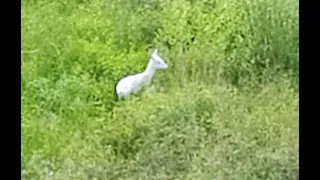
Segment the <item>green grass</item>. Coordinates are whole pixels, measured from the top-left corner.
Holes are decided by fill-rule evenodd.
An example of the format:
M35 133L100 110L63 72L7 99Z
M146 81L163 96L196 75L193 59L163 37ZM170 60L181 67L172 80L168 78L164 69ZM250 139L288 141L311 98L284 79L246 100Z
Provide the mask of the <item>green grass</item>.
M78 0L63 0L53 1L22 1L22 179L29 179L152 179L233 179L237 180L268 179L298 179L299 166L298 85L299 70L298 43L298 1L290 0L278 1L208 0L147 0L121 0L117 1L105 0L82 1ZM158 72L151 86L139 95L126 101L114 102L114 84L126 74L142 71L146 66L148 59L147 51L148 47L157 47L161 56L168 62L170 68Z

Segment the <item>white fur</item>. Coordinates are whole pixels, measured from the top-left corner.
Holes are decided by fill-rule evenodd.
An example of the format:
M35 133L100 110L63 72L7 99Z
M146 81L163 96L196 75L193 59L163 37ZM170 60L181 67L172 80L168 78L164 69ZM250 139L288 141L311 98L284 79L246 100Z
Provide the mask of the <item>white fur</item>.
M166 69L168 66L164 61L158 54L158 50L156 48L152 54L147 67L145 71L144 72L133 75L128 76L119 81L116 87L116 92L119 100L120 99L126 97L127 97L132 93L136 94L143 86L147 86L151 84L152 79L155 74L156 69Z

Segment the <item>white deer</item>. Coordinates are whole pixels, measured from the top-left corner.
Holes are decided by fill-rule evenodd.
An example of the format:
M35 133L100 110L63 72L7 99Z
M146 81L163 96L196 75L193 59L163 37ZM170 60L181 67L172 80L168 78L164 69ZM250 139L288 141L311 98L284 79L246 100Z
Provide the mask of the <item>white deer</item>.
M157 69L166 69L168 66L165 62L158 54L158 50L156 48L152 54L147 67L144 72L143 72L133 75L128 76L120 80L116 86L116 92L119 100L120 99L127 97L132 93L136 94L136 93L144 87L150 85L153 78Z

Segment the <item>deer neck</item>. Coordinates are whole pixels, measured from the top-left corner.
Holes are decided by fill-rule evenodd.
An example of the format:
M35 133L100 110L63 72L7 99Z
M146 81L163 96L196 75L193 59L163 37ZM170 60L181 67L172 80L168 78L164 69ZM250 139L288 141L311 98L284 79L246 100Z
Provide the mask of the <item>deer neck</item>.
M145 75L151 78L155 75L155 73L156 69L152 67L152 59L150 59L150 60L147 67L145 71L144 70Z
M156 69L153 67L152 66L152 59L150 59L150 60L147 67L143 73L144 75L144 77L147 82L147 84L149 84L154 76L155 74Z

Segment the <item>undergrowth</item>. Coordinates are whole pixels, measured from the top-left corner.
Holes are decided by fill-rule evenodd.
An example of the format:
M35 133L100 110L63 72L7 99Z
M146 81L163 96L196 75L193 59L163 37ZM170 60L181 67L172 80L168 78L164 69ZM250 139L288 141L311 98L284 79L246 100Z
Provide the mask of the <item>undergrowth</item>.
M42 0L32 1L22 1L22 134L22 179L31 179L211 179L298 179L298 161L299 157L298 130L298 88L299 68L298 1L290 0L279 1L193 0L121 0L117 1L105 0L64 0L52 1ZM148 60L148 50L155 47L159 49L160 56L169 64L169 69L157 72L153 84L138 96L133 96L129 101L114 102L114 89L116 82L126 75L140 72L146 67Z

